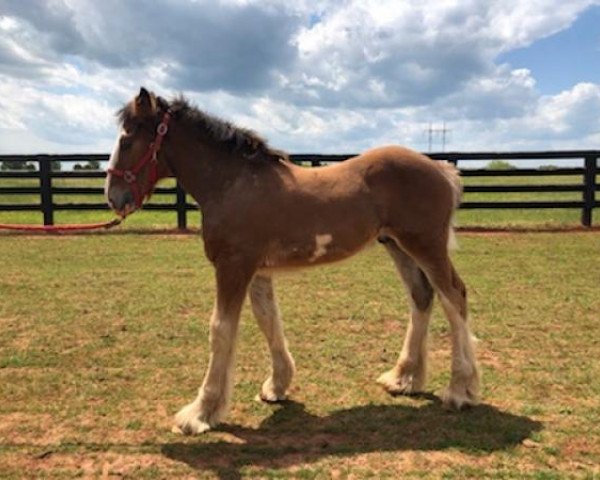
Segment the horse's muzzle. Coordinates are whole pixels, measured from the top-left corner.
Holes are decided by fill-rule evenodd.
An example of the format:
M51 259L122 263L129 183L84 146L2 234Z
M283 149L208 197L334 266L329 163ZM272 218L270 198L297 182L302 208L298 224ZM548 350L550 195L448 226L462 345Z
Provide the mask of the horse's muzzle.
M129 189L119 190L114 189L110 189L107 193L107 200L110 207L118 214L123 218L134 211L136 208L135 202L133 194Z

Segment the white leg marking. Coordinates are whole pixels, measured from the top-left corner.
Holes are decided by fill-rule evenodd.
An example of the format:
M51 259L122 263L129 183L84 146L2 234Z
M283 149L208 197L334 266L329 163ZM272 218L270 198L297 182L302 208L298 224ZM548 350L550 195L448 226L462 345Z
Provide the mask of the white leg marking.
M479 402L479 373L474 352L474 338L470 331L467 320L463 318L455 306L444 296L440 295L442 305L451 326L452 350L451 378L450 385L442 396L443 402L447 407L459 409L464 406L475 405Z
M426 375L427 349L427 333L431 313L431 309L424 311L418 310L415 305L412 305L411 312L411 316L401 353L395 367L381 375L376 381L383 386L385 390L394 395L405 394L412 394L422 391L424 387Z
M175 417L176 427L172 430L188 434L196 434L204 432L217 425L225 415L228 409L233 385L233 369L235 361L235 339L237 331L237 319L229 318L215 307L211 320L210 331L210 341L211 351L208 369L203 383L195 400L181 409Z
M256 276L250 286L250 297L253 312L261 329L267 340L272 358L272 372L268 379L263 383L259 397L262 401L271 402L277 402L285 399L287 390L292 380L295 370L294 361L288 349L280 313L275 296L271 278L266 276Z

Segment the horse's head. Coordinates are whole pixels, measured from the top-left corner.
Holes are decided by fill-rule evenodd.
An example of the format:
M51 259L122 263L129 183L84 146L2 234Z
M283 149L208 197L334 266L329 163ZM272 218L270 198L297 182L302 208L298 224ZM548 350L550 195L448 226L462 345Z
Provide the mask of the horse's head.
M145 198L150 196L157 181L170 174L166 163L159 159L164 156L164 152L159 153L164 138L167 133L170 116L167 102L141 87L139 94L126 105L119 113L121 129L109 161L105 187L105 193L109 204L113 210L122 217L126 216L141 207Z

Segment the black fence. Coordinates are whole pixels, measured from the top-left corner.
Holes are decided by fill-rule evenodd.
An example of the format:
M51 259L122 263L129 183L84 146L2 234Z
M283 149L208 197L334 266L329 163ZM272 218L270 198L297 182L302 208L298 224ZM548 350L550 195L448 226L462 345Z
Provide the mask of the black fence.
M600 207L600 202L596 200L598 165L600 150L580 151L516 152L505 153L483 152L464 153L456 152L428 154L433 159L465 164L475 161L522 161L527 162L545 160L579 160L582 166L570 167L497 169L481 168L461 168L461 174L465 177L542 177L571 176L578 179L579 183L532 185L508 185L504 184L466 185L465 192L501 193L527 192L531 193L554 192L580 192L581 201L492 201L462 202L461 209L579 209L581 213L581 224L588 227L592 225L593 209ZM108 155L0 155L0 162L17 162L31 165L30 170L20 170L0 171L0 179L21 179L34 178L39 180L39 185L34 187L3 186L0 181L0 196L30 194L39 195L39 203L26 204L20 203L0 203L0 211L42 211L44 225L53 225L55 211L108 210L106 203L54 203L54 195L98 195L104 193L101 187L82 186L78 187L53 186L52 180L57 178L82 179L97 179L106 177L103 171L89 171L80 169L67 171L53 169L54 164L108 161ZM173 188L158 187L154 193L172 195L173 203L147 203L143 209L173 211L177 213L177 224L179 229L187 229L187 212L198 207L187 202L185 191L178 185ZM328 163L344 161L354 155L291 154L291 160L297 163L309 164L315 167Z

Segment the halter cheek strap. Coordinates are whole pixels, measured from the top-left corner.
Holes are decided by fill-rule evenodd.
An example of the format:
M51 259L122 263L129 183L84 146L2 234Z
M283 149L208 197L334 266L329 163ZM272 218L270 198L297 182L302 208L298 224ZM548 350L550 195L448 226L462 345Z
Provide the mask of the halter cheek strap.
M149 145L147 150L138 162L130 169L123 170L114 168L107 169L108 173L122 178L125 182L129 184L134 196L134 200L137 208L140 208L146 196L150 194L158 181L158 164L157 155L161 147L163 141L168 131L168 125L171 118L171 114L168 110L164 115L156 130L156 135L153 141ZM137 181L138 173L150 162L149 179L147 190L142 190Z

